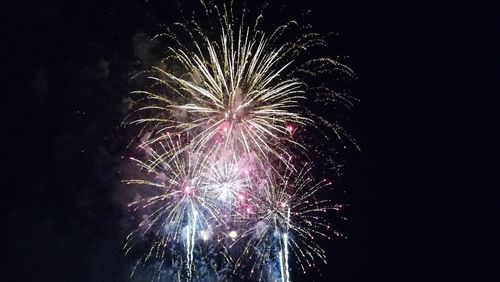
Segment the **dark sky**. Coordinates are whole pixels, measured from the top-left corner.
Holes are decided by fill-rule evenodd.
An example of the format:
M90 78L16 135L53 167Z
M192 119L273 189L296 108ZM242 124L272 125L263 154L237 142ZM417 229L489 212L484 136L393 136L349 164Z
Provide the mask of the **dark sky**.
M500 24L499 5L460 0L447 3L440 1L365 1L309 1L273 1L272 7L286 6L278 16L275 9L266 17L287 18L312 10L307 19L321 31L338 33L327 51L330 56L338 55L355 70L358 78L352 86L352 94L360 99L348 128L362 148L362 152L348 151L342 183L350 207L345 212L350 221L341 229L349 238L335 240L326 246L329 256L329 266L321 268L322 275L312 275L319 281L500 281L499 258L500 218L495 165L498 154L498 93ZM175 1L91 1L39 1L32 3L17 1L0 5L1 23L0 63L2 70L2 157L0 186L3 195L2 212L5 216L2 247L1 281L127 281L131 261L121 253L127 218L116 195L121 157L129 137L119 126L122 117L123 99L134 85L129 80L131 74L145 65L156 47L143 38L160 31L158 23L168 24L178 19L179 9Z

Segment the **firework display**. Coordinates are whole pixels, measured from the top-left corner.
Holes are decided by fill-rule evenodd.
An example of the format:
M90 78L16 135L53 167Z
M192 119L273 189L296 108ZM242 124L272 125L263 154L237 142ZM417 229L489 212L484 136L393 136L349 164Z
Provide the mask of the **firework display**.
M314 138L323 138L328 145L329 136L351 139L337 123L314 113L318 107L336 104L349 108L353 101L346 94L333 91L323 84L316 86L307 82L307 78L322 75L333 77L352 77L352 70L330 58L307 58L307 50L326 44L320 34L303 31L296 22L289 22L266 34L260 27L261 15L252 22L245 18L245 11L238 20L233 14L232 7L219 9L214 3L201 2L211 27L205 31L195 20L178 23L155 38L168 40L169 44L162 62L145 73L151 84L149 89L131 92L138 98L134 112L126 119L130 125L139 125L140 131L137 157L130 159L142 173L140 178L124 179L126 183L138 190L137 198L129 204L130 212L141 215L137 228L128 236L124 249L127 254L139 248L138 244L147 244L147 251L135 266L156 265L158 279L198 281L254 279L268 281L291 281L293 267L304 272L319 261L326 263L325 252L317 241L318 237L328 238L334 233L324 215L329 211L337 210L342 206L324 197L323 193L332 182L325 179L315 180L310 154L330 162L333 157L305 137L314 131ZM298 35L290 39L289 30Z

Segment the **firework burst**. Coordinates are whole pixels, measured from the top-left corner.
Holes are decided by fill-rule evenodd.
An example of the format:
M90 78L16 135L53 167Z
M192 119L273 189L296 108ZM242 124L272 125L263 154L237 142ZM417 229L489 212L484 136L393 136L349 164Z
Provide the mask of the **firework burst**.
M164 61L147 72L147 78L152 82L151 89L132 92L143 97L127 119L129 124L141 126L141 141L138 148L143 151L142 157L132 159L144 174L144 178L125 180L128 184L147 187L148 191L128 205L132 211L144 215L137 229L129 235L124 248L127 254L145 234L152 234L153 242L146 255L138 261L144 265L151 257L164 261L169 254L181 262L184 273L178 275L192 281L199 275L195 255L208 256L202 247L208 244L220 252L223 262L233 269L232 274L263 280L290 281L292 260L304 271L319 261L326 262L325 252L316 241L316 237L330 238L330 225L324 216L327 211L340 208L328 199L321 199L321 194L331 182L314 180L311 164L304 164L310 151L318 152L321 158L329 154L317 148L311 150L312 144L302 137L311 132L329 138L325 129L331 129L338 138L350 138L336 122L331 122L317 114L306 106L316 103L325 106L335 103L350 109L353 101L346 95L335 92L323 85L314 87L307 83L307 77L336 73L352 78L352 72L348 67L328 58L304 59L303 53L312 47L324 45L324 41L319 34L298 32L297 37L289 41L282 37L285 32L298 24L292 21L267 34L258 27L263 16L258 16L254 23L246 24L243 17L237 21L229 9L219 10L215 4L201 2L209 19L219 19L217 27L205 32L195 20L174 24L178 31L168 30L154 38L167 38L170 43Z
M144 264L150 259L165 257L167 249L172 245L184 244L186 250L186 267L188 277L192 278L193 258L195 242L198 237L199 230L208 230L212 221L223 222L219 217L219 213L212 203L204 190L199 189L201 180L208 164L208 158L199 152L195 153L189 151L185 151L166 161L164 156L169 152L177 150L181 143L181 135L176 134L173 138L169 133L162 137L162 142L154 142L156 149L150 146L148 142L144 142L140 147L148 156L146 162L133 158L138 167L150 175L150 180L140 179L125 180L126 184L144 185L152 190L144 197L136 200L128 205L134 212L139 210L144 214L143 219L138 225L138 229L128 235L124 249L127 254L135 246L134 241L141 235L151 233L155 240L146 256L141 259Z
M171 31L160 34L157 38L167 38L173 47L169 47L166 56L162 61L163 67L154 67L148 73L148 78L152 83L152 91L139 90L131 92L145 97L145 105L137 107L134 116L142 115L131 120L130 124L138 124L156 128L158 132L169 131L189 134L190 142L178 149L204 150L215 143L221 143L224 149L258 155L257 159L263 166L272 164L274 158L288 164L291 155L290 147L305 149L308 145L294 140L293 136L298 127L311 127L317 129L324 125L334 131L337 136L348 136L338 124L327 120L300 105L305 100L324 106L334 102L339 102L349 108L353 101L346 95L331 90L325 86L311 87L306 84L305 77L336 71L351 77L352 72L348 67L328 58L304 60L301 54L314 47L325 43L321 36L315 33L300 34L294 39L288 41L281 37L285 31L297 25L294 21L278 27L270 36L258 29L259 17L253 26L245 25L242 18L240 23L231 17L229 12L221 13L215 5L215 15L222 15L217 32L221 35L213 41L195 22L180 23L176 25L180 30L181 36ZM179 42L179 37L187 37L186 42Z
M315 267L314 261L318 259L326 263L325 251L315 242L315 237L329 238L328 232L330 227L324 216L327 211L340 208L338 204L334 205L330 199L318 199L319 193L332 183L325 179L316 183L311 173L311 167L306 164L300 170L285 170L283 176L275 174L271 177L261 179L249 196L253 207L253 214L247 222L241 239L246 242L243 254L236 263L236 268L246 264L251 265L249 273L258 273L259 280L266 276L265 271L270 271L266 266L273 263L277 263L280 270L280 276L283 281L289 281L289 253L293 254L302 270L306 272L306 267Z

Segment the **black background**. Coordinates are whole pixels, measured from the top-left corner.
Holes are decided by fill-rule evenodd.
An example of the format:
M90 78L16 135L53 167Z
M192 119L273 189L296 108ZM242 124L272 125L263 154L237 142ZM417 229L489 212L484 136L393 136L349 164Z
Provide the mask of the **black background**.
M363 151L348 153L343 181L350 206L346 212L350 222L341 230L349 236L347 240L338 239L326 246L330 263L311 277L319 281L500 281L499 241L496 157L498 153L498 99L500 18L497 5L472 1L418 1L414 3L403 1L276 1L272 3L293 17L311 9L309 21L321 31L338 33L329 55L338 55L355 70L358 78L352 87L352 94L361 100L352 114L350 129ZM66 1L12 2L0 5L2 40L0 46L2 77L2 146L1 179L3 228L1 276L3 281L127 281L131 263L121 252L125 215L115 195L119 157L124 150L126 136L120 129L122 99L131 88L128 81L137 56L134 50L134 37L140 32L152 34L158 31L157 23L171 23L180 12L175 1Z

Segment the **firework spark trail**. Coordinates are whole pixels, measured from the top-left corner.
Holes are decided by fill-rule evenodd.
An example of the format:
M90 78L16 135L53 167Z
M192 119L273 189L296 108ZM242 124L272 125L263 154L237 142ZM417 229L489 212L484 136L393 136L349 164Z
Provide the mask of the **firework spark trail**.
M290 219L290 209L288 206L287 213L287 223L286 230L282 235L282 251L280 251L280 256L285 258L283 260L281 257L280 261L284 266L284 271L282 271L282 275L281 276L283 281L290 281L289 274L289 264L288 260L289 256L288 247L289 244L288 239L288 234Z
M170 29L155 38L168 38L170 45L162 67L152 67L147 78L152 82L151 89L131 92L142 97L128 118L128 124L141 126L141 157L130 159L147 175L143 178L124 180L129 184L146 187L151 190L128 205L134 211L144 215L137 229L128 236L124 247L125 253L129 253L143 234L153 234L154 240L149 250L138 263L144 265L153 258L161 259L160 268L170 251L186 254L180 260L187 281L196 280L198 275L196 258L207 256L202 246L218 246L224 261L231 264L234 273L248 270L247 276L263 280L275 264L279 269L279 280L291 281L291 257L305 274L307 267L314 267L316 259L326 263L325 251L314 240L317 235L329 239L330 225L324 217L325 212L340 208L319 194L332 183L325 180L317 181L313 178L312 164L303 162L313 150L322 157L329 153L318 150L299 136L309 132L329 138L324 129L330 129L338 139L353 140L335 121L331 122L304 106L313 103L325 106L335 103L350 109L354 101L343 93L338 93L323 85L317 87L306 84L305 77L337 73L350 77L354 74L350 68L329 58L303 59L302 54L313 47L326 44L318 33L299 33L296 39L288 40L280 37L288 30L299 25L293 21L279 27L269 35L259 29L262 14L251 24L245 24L243 15L239 22L233 16L232 8L221 11L211 1L202 3L209 21L218 19L218 37L209 36L195 20L174 24L184 36ZM181 273L177 271L177 280L181 281Z
M193 254L195 242L195 238L198 212L196 211L194 207L192 207L191 211L191 215L190 224L186 226L186 240L187 254L186 252L187 269L188 281L192 279L193 259Z
M288 256L289 256L288 249L288 243L289 245L288 238L288 225L286 229L282 234L280 234L280 244L279 258L280 274L281 281L286 282L290 281L289 275L289 271ZM290 208L288 208L287 215L287 220L289 224L290 216ZM280 231L276 230L277 234Z

